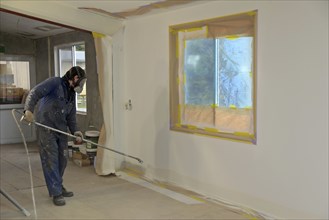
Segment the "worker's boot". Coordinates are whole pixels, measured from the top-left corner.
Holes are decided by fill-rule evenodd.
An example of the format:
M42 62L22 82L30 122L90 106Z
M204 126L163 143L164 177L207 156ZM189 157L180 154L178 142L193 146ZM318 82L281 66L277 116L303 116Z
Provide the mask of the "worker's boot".
M59 196L53 196L53 203L57 206L62 206L66 204L65 201L64 197L61 195L57 195Z
M73 196L73 192L67 191L64 187L63 185L62 188L62 196L65 197L72 197Z

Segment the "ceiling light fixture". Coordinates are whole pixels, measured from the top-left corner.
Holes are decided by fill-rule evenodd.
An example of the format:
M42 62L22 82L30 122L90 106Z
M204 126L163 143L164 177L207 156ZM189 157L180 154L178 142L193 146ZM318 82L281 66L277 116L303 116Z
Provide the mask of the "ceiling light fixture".
M54 30L61 29L60 27L45 25L47 26L39 26L34 28L34 29L42 31L50 31Z

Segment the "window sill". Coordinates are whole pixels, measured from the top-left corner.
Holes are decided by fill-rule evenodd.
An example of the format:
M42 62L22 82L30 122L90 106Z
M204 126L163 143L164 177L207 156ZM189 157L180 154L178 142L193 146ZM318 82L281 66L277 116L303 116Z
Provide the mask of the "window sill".
M218 132L213 132L205 131L204 129L196 128L192 129L184 126L178 127L174 126L170 128L170 130L175 131L186 133L194 134L199 135L211 137L216 138L224 139L232 141L240 142L250 144L257 145L255 137L250 136L238 135L232 133Z
M77 111L76 114L79 115L86 116L87 114L87 112L85 112Z

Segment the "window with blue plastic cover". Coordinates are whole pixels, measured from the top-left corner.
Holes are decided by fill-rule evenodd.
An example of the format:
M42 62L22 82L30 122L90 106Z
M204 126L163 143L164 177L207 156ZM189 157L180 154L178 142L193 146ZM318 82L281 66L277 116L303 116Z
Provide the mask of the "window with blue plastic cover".
M169 30L170 50L170 113L170 129L178 131L206 135L247 142L256 144L256 91L255 87L256 79L256 56L257 28L256 24L257 18L257 10L237 14L170 26Z
M220 38L212 39L195 39L186 41L184 69L186 74L185 93L185 104L196 105L205 105L203 106L215 105L221 107L227 107L234 106L238 108L252 107L252 79L250 75L252 71L252 59L253 37L240 37L235 39Z

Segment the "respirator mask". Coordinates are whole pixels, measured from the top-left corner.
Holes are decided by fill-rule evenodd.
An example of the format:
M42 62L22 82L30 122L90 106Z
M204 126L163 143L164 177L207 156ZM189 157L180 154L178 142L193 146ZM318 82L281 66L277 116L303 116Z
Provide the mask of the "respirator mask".
M74 87L74 91L79 94L83 91L83 88L85 83L87 79L86 78L82 78L80 79L75 83Z

